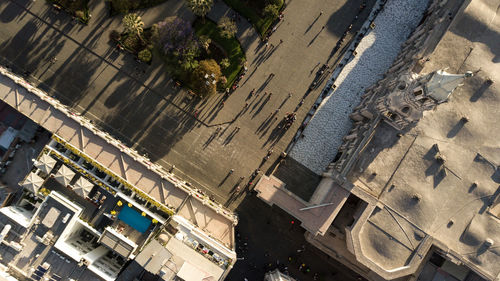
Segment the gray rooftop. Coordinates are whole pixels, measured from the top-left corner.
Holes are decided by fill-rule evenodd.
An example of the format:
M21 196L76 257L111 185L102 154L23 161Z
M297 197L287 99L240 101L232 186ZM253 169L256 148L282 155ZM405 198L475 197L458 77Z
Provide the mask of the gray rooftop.
M499 64L500 20L496 4L473 0L462 14L458 16L433 53L420 74L424 74L447 67L449 73L463 73L469 70L475 72L473 77L468 80L450 96L447 103L440 104L434 111L425 112L423 117L415 127L401 137L397 137L397 131L386 124L381 125L348 176L351 181L379 199L380 203L369 215L359 234L363 255L379 266L387 270L403 266L428 238L436 245L487 277L493 279L500 275L500 252L497 246L500 242L500 227L498 207L498 197L500 190L500 124L500 91L498 87L500 68ZM492 247L487 247L487 239L494 242Z

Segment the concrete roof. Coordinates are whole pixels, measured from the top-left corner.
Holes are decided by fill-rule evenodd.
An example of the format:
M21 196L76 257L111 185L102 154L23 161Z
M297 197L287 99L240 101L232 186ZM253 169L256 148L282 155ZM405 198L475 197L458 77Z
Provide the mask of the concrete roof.
M213 276L217 281L223 275L224 271L223 269L207 259L193 249L188 246L175 238L171 238L165 247L169 252L173 254L172 259L179 271L186 262L192 265L196 265L196 268L201 269L206 275L205 277Z
M135 261L145 269L153 274L158 274L163 265L172 257L172 254L168 251L156 240L153 240L147 244L145 248L141 251L135 259Z
M396 131L386 124L381 124L348 177L353 183L380 199L378 207L370 211L359 233L359 239L364 256L388 271L405 265L427 236L433 243L488 278L493 279L500 276L500 252L496 246L485 247L485 240L490 238L497 246L500 242L500 220L487 210L500 193L500 128L498 122L500 118L500 64L498 64L500 51L500 18L498 14L498 2L474 0L457 18L434 51L421 74L448 67L447 71L451 73L463 73L469 70L475 72L475 76L469 79L451 95L447 103L438 105L434 111L425 112L423 117L416 126L399 138ZM442 166L436 158L438 154L445 160ZM462 117L466 117L469 122L461 122ZM433 147L437 143L438 150Z

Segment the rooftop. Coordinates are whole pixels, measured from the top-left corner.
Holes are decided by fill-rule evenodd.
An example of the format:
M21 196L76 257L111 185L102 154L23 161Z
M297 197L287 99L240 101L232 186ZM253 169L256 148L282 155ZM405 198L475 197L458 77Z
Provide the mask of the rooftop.
M500 191L500 132L497 128L500 117L500 92L498 87L500 68L498 63L498 41L500 37L500 20L497 6L482 0L474 0L458 16L433 53L420 74L424 74L448 67L447 72L454 73L474 72L474 77L470 78L449 97L448 102L439 105L432 111L427 111L417 125L399 137L397 131L385 123L379 125L374 135L348 176L349 180L379 200L377 207L365 210L365 222L354 239L359 241L363 255L372 262L388 271L404 266L423 248L430 247L429 240L458 260L492 280L500 275L500 253L497 248L488 246L491 241L496 246L500 241L500 224L497 204Z

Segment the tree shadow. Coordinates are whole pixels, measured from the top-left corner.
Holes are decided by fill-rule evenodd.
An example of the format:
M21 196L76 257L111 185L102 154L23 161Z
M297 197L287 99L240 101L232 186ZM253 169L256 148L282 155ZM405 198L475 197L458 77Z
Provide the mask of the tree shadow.
M20 6L26 6L32 1L28 0L20 0L15 3L13 1L9 1L7 5L2 11L0 14L0 21L4 23L8 23L14 20L19 16L25 13L25 9L24 11Z
M89 86L92 82L92 78L101 64L100 60L80 49L75 50L75 56L71 56L68 60L64 61L60 67L53 73L47 76L47 78L41 80L44 84L50 87L49 92L63 103L73 107L78 104L83 97L90 93L91 88Z

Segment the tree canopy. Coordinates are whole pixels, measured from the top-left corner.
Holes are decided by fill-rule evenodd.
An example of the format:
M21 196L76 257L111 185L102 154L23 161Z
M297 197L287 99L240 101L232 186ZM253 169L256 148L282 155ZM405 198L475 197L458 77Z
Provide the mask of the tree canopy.
M129 13L124 16L122 20L122 23L126 32L130 34L135 34L140 37L143 31L144 23L141 18L140 16L135 13Z
M213 5L213 0L186 0L188 6L194 14L201 17L205 17L206 15L211 9Z
M179 18L158 23L158 39L160 47L165 54L178 57L182 60L196 57L199 49L199 44L190 23Z
M235 22L229 18L225 16L220 19L218 23L218 27L220 30L220 35L223 37L228 39L233 37L237 32L237 27Z
M203 97L207 97L216 93L217 88L217 84L221 78L222 74L219 66L215 60L210 59L200 61L198 67L193 71L192 76L192 82L196 92Z

